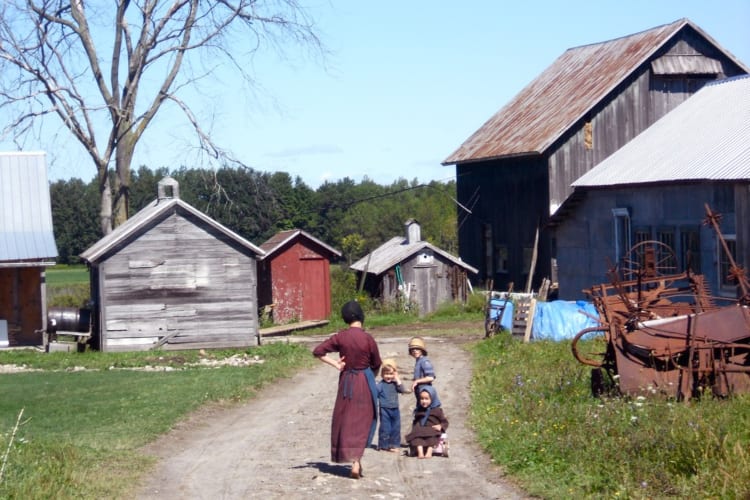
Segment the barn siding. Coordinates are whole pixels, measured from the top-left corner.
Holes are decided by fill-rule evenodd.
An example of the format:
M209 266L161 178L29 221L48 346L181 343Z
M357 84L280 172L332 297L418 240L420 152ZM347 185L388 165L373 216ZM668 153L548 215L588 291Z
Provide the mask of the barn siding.
M197 221L174 212L99 264L95 279L99 282L101 316L98 320L102 332L101 349L107 351L148 349L167 335L171 335L163 349L180 349L206 347L244 347L252 344L257 328L256 259L225 235L206 228Z
M540 157L527 157L457 165L457 192L462 204L472 210L473 215L459 214L459 246L462 260L479 270L478 277L482 281L493 278L497 289L505 289L512 281L517 291L525 286L529 268L524 261L524 248L533 248L537 225L545 226L549 204L547 182L546 161ZM537 271L538 276L549 276L550 249L548 244L540 244ZM507 271L498 273L495 250L499 246L506 246L508 250ZM491 229L491 239L485 240L485 224Z
M657 230L674 230L676 244L674 250L678 260L682 258L678 235L685 230L699 231L701 256L700 269L713 293L720 295L716 258L717 240L713 229L702 224L705 217L704 203L709 203L713 210L722 214L722 233L733 234L741 227L736 224L738 217L735 205L741 210L747 203L747 184L734 189L726 183L715 182L662 186L635 187L601 190L588 190L581 204L557 227L556 236L559 273L559 295L561 299L574 300L585 298L582 290L599 283L609 282L607 272L615 262L613 208L625 208L629 210L631 222L631 236L635 229L651 228L653 240ZM738 236L738 254L739 259L747 259L747 248ZM740 192L741 197L727 192L733 193Z
M532 246L537 223L541 221L543 227L551 214L565 201L571 192L570 184L692 95L707 82L746 73L717 48L688 25L627 77L599 103L593 103L590 111L537 157L534 151L520 153L530 156L456 163L457 200L473 212L468 215L459 208L459 254L464 261L480 270L474 281L493 279L495 289L505 289L511 281L517 290L525 286L528 273L524 260L524 249ZM719 60L723 72L716 75L653 76L650 67L652 61L664 55L701 55ZM536 289L543 278L552 276L551 259L553 255L551 232L544 230L540 233L539 254L532 286ZM508 245L508 272L496 273L496 247ZM489 249L482 234L484 225L491 227L492 237ZM591 123L592 147L586 148L586 123ZM547 113L565 112L563 110L547 109Z

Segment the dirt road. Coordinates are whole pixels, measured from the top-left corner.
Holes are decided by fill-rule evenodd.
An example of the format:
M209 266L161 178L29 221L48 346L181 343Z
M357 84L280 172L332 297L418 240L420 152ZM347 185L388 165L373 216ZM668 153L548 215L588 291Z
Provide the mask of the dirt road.
M461 341L427 337L426 343L437 374L436 386L449 422L449 456L422 460L400 454L367 449L362 461L364 477L356 481L349 478L349 465L330 462L330 422L338 375L330 366L319 363L311 369L266 389L257 397L242 406L218 411L206 410L194 415L148 448L148 452L160 458L157 466L136 495L142 499L189 499L304 498L349 499L353 498L516 499L527 498L525 494L503 479L502 472L481 452L467 423L470 376L470 355L459 345ZM413 359L405 352L409 337L380 335L374 330L382 356L396 358L405 385L410 385L413 372ZM409 394L401 396L402 436L410 429L414 397ZM300 340L311 348L325 337Z

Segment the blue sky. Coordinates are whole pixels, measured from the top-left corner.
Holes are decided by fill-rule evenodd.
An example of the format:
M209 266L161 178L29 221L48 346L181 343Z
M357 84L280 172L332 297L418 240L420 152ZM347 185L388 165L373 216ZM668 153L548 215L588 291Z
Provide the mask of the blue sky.
M217 142L258 171L285 171L316 189L325 180L335 181L346 176L360 183L365 177L384 185L402 178L423 181L453 179L454 168L440 163L483 123L568 48L613 39L687 17L739 60L750 66L750 0L645 0L578 2L468 0L464 2L409 0L370 2L343 0L301 0L318 24L324 42L331 52L324 64L293 50L285 59L268 55L256 61L253 71L262 88L251 91L224 75L202 109L216 108L212 129ZM166 112L139 144L133 166L145 164L151 167L193 165L190 132ZM94 165L76 148L64 148L67 139L63 133L31 148L47 150L50 180L78 177L88 181L94 176Z

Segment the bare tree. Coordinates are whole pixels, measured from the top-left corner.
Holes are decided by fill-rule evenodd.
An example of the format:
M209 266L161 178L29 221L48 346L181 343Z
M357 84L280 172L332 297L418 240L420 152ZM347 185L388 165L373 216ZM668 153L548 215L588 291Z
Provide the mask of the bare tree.
M101 197L101 227L104 235L127 219L131 162L138 143L165 103L173 103L194 130L200 150L214 158L235 161L228 152L221 149L194 113L183 92L209 76L218 64L228 64L249 83L253 81L244 63L258 51L269 48L283 52L285 45L295 44L322 55L324 51L311 19L297 0L4 0L0 9L0 110L8 119L3 129L3 137L12 138L19 147L27 136L39 132L38 122L48 116L56 116L83 146L95 164ZM111 186L108 170L114 167Z

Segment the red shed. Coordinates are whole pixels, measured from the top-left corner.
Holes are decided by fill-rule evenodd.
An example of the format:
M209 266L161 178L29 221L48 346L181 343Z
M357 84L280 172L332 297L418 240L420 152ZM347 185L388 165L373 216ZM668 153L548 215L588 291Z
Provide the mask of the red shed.
M301 230L287 230L278 233L260 246L267 254L258 262L258 300L261 307L272 306L274 322L279 324L299 321L327 319L331 313L330 268L330 259L342 257L340 252Z

